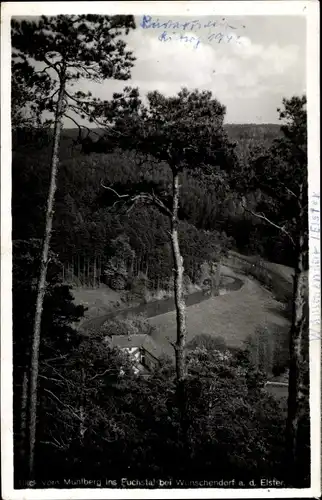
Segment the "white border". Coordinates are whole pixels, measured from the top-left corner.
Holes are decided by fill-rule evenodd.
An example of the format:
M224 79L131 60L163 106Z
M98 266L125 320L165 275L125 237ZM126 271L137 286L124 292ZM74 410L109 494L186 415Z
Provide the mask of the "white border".
M320 105L319 80L319 63L320 59L319 48L319 6L313 3L308 6L307 27L307 106L308 128L308 169L309 213L309 313L310 325L309 329L310 343L310 379L311 383L310 392L311 447L311 484L319 487L321 496L321 246L320 229L321 225L320 214L320 127L319 113Z
M310 354L311 391L310 396L312 432L311 441L311 469L312 487L307 489L188 489L184 490L172 489L147 490L139 489L132 490L110 489L75 489L13 490L12 418L12 341L10 333L12 329L11 302L11 219L10 215L11 197L11 160L10 97L11 52L10 41L10 17L21 15L47 15L85 13L150 15L201 15L251 15L304 15L307 19L307 85L309 153L308 151L310 208L313 208L312 199L313 194L320 196L319 139L319 3L315 1L280 1L238 1L140 2L7 2L2 5L1 54L1 298L1 422L2 494L4 499L11 500L23 498L27 500L101 498L254 498L300 498L319 497L321 493L321 445L320 419L321 385L320 364L321 340L315 337L321 333L320 284L320 234L310 212L310 227L318 239L312 239L310 230L310 270L309 275L310 297L310 333L313 332Z

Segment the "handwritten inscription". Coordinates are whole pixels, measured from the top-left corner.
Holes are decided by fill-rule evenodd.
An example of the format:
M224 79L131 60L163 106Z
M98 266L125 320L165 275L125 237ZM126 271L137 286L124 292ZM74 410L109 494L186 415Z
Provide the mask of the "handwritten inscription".
M203 42L216 43L239 43L240 35L236 34L237 27L228 22L226 18L218 20L210 20L202 21L198 19L194 19L190 21L173 20L161 21L157 18L148 15L144 15L140 24L141 28L151 30L162 30L158 36L158 40L165 43L174 42L178 42L191 44L196 50Z
M321 281L320 266L321 262L320 251L320 193L314 193L310 198L309 220L310 242L310 252L309 256L310 260L310 288L309 292L311 296L310 301L310 340L316 340L321 338Z

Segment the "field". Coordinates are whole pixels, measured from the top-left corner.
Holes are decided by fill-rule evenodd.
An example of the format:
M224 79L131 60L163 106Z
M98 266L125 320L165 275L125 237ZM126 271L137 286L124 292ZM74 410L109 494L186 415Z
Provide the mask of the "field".
M78 287L73 288L72 292L76 304L82 305L87 308L84 317L77 326L81 326L83 321L107 314L112 311L121 306L122 303L120 294L106 286L102 285L99 288L93 289Z
M187 316L188 342L195 336L202 333L222 338L229 347L241 347L250 337L255 338L257 331L266 329L272 335L276 332L287 332L289 324L279 296L280 289L291 292L293 270L285 266L263 261L262 265L274 278L274 289L270 291L254 278L246 275L245 263L253 264L255 257L245 257L233 251L229 258L230 267L222 266L222 273L242 279L244 283L241 289L217 297L213 297L187 308ZM86 320L99 317L124 306L121 299L121 295L103 284L100 288L95 290L78 288L73 290L75 301L87 307L84 319L79 326ZM174 342L176 338L176 324L175 311L149 318L150 323L155 329L152 335L154 339L162 348L165 353L173 358L174 352L170 342ZM287 385L267 385L268 391L285 404L288 392ZM271 381L288 382L284 375L277 377L269 377Z
M256 280L241 275L224 266L223 272L242 278L245 285L239 290L218 297L214 297L201 303L192 306L187 309L187 319L188 341L198 334L206 334L216 337L222 337L228 346L235 347L241 347L248 337L255 335L258 329L284 329L290 324L283 314L283 305L275 299L272 293L259 284ZM150 323L155 327L154 338L163 348L167 354L173 355L173 349L170 343L176 340L176 320L174 311L151 319Z
M232 252L229 258L229 266L222 266L222 273L243 279L244 284L240 290L230 292L224 295L210 298L187 308L187 317L188 341L198 334L208 334L214 337L222 337L228 346L239 347L250 337L254 337L258 330L281 331L288 329L289 321L285 315L285 310L284 306L275 290L269 290L253 277L247 276L245 272L244 261L251 264L255 257L248 257ZM103 285L96 290L78 288L73 290L76 304L81 304L88 308L85 314L84 321L101 316L124 306L120 294ZM173 356L173 349L170 343L176 340L176 321L175 312L173 311L148 319L155 328L153 336L167 354ZM292 279L292 269L287 267L264 261L262 265L274 275L274 280L277 290L281 287L291 293Z

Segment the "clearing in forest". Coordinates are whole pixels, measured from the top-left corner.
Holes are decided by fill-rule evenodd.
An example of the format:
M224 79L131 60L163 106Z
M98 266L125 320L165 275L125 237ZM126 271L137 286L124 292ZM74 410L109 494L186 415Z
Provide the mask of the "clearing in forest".
M272 294L255 280L235 273L224 267L223 272L228 272L244 280L244 284L240 290L234 291L221 296L211 298L198 304L193 305L187 309L187 342L197 335L204 334L223 338L228 346L235 347L242 347L243 343L250 335L254 335L258 329L281 329L288 326L289 322L285 317L282 304L276 300ZM173 355L173 348L170 343L176 341L176 317L174 311L148 320L155 328L153 335L154 340L161 345L167 354Z

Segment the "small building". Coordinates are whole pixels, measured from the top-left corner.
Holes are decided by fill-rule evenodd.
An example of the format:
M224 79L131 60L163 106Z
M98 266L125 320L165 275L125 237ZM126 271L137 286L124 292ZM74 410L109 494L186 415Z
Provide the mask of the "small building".
M148 372L154 369L159 364L159 360L162 354L162 350L153 340L148 334L135 334L133 335L114 335L108 338L111 347L117 347L122 350L125 350L130 356L133 361L133 365L135 373L142 372Z

